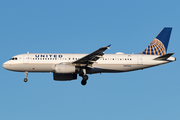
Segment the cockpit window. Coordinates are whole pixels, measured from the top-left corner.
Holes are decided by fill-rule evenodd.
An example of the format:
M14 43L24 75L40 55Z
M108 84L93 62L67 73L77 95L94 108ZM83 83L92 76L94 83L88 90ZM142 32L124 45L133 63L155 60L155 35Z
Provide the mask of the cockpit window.
M9 60L17 60L17 57L14 57Z

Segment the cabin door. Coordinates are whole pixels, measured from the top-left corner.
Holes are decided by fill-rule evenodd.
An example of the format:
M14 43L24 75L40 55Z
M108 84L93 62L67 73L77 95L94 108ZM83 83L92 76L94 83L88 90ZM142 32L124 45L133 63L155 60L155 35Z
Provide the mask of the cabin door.
M23 55L24 64L25 62L26 64L29 63L29 58L30 60L29 55L30 54L27 54Z
M137 58L137 63L138 65L142 65L143 63L143 55L138 55Z

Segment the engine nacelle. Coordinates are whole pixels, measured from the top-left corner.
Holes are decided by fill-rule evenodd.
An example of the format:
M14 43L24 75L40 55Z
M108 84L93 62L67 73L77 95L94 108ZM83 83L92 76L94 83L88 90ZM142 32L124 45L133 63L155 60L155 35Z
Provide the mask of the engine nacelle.
M58 64L56 65L55 66L55 73L64 73L62 74L75 73L76 71L76 70L75 66L71 65L62 64Z
M65 74L53 73L54 80L59 81L65 81L77 79L77 74Z

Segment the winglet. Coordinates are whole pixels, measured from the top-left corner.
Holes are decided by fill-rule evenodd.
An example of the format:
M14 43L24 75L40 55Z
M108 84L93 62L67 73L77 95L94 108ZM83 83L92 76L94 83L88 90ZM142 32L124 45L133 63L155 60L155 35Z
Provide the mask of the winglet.
M175 53L169 53L164 55L163 55L154 59L155 60L166 60Z
M110 49L111 44L106 47L109 49Z

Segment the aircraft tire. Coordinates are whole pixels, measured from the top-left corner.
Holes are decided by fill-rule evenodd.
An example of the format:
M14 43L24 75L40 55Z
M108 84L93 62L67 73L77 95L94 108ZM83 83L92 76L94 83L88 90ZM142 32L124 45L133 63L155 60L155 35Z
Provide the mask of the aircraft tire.
M24 82L27 82L29 80L26 78L24 78Z
M85 84L86 86L87 80L82 80L81 83L84 87Z
M83 80L86 80L84 81L88 80L88 76L86 75L84 75L83 78Z

